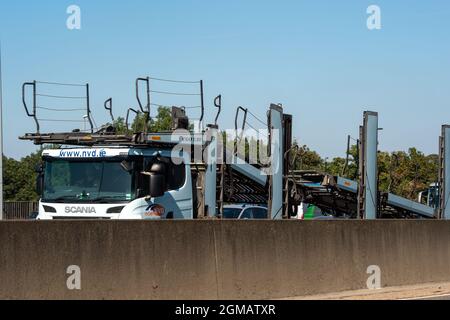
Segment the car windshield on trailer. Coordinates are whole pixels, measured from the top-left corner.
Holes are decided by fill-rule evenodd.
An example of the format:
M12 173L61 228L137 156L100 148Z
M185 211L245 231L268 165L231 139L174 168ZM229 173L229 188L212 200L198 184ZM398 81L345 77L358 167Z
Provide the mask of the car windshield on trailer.
M228 219L238 219L239 216L242 210L243 209L237 208L224 208L223 211L223 218Z

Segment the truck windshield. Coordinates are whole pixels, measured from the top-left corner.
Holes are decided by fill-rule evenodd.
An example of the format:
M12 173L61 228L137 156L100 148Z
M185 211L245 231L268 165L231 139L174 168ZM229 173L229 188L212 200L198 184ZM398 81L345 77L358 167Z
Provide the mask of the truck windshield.
M87 202L104 201L131 201L134 197L132 183L132 173L126 170L121 164L122 159L98 161L80 161L59 159L55 159L46 162L45 168L43 198L44 201L83 201Z

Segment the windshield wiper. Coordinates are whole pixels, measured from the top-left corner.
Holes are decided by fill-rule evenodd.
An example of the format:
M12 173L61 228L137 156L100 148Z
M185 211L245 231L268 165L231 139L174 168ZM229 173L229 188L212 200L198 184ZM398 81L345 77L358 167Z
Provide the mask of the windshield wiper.
M103 196L95 198L90 201L95 202L107 202L109 200L115 199L125 201L123 196L119 195L115 196Z
M67 195L64 195L66 196L62 196L52 199L48 199L48 201L64 202L62 201L66 200L78 200L76 201L80 200L75 196L69 195L71 196Z

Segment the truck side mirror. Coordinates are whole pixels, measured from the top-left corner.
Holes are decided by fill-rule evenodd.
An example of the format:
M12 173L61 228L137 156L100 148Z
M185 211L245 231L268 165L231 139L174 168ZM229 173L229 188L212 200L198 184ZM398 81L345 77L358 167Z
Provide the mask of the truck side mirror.
M161 174L153 174L149 176L149 189L150 197L154 198L163 196L165 192L166 188L166 182L165 175Z
M41 196L43 192L44 178L44 174L41 172L40 174L39 172L36 178L36 190L37 194Z
M146 171L141 173L149 176L149 196L153 198L159 197L163 196L167 188L166 175L166 169L165 164L160 162L156 162L151 165L150 171Z
M36 181L36 191L38 195L42 195L43 191L44 179L44 167L42 163L40 163L36 165L34 169L37 174Z

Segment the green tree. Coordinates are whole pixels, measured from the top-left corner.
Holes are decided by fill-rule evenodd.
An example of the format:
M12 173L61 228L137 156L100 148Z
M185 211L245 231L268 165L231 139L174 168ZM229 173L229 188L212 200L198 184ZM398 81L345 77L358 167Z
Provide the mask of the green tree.
M168 107L159 106L156 117L151 118L147 126L147 132L160 132L167 131L171 129L172 122L171 109ZM141 113L138 113L133 120L129 125L129 129L127 129L125 118L119 117L114 121L113 126L115 127L118 134L131 134L136 132L140 132L144 131L146 119L145 114ZM131 112L129 116L133 115Z
M326 163L326 168L327 168L326 172L333 175L338 176L342 176L343 171L345 166L345 163L346 159L339 157L335 157L337 158L332 159L332 161Z
M389 191L401 196L414 200L417 198L418 192L427 188L432 183L438 181L439 158L437 154L425 155L415 148L411 148L406 152L401 151L389 153L385 152L380 152L378 156L378 163L380 190L385 191Z
M41 150L30 155L19 160L17 160L3 156L3 177L4 201L37 201L39 196L35 191L37 174L35 171L36 166L41 163Z
M166 107L158 107L158 112L156 118L151 119L149 128L151 132L161 132L171 130L172 122L172 117L170 108Z
M333 175L340 176L350 179L355 180L358 178L358 152L357 145L352 145L349 150L348 159L339 157L334 158L326 164L327 172L328 173Z
M295 158L293 169L296 170L322 170L323 168L324 161L316 151L310 150L310 148L305 145L301 146L300 145L296 154L295 153L291 154L291 159ZM294 141L293 146L298 145L298 141Z
M395 194L415 201L419 192L428 188L430 184L436 182L438 178L439 158L437 154L426 155L414 148L410 148L407 153L403 151L387 152L378 152L378 168L379 190L386 192L391 192ZM348 162L345 158L340 157L336 157L329 161L323 158L316 152L312 150L307 146L303 145L298 149L293 170L313 170L324 171L329 174L345 177L354 180L358 181L359 159L357 144L350 147L348 158ZM291 157L295 156L293 151ZM295 140L294 145L298 144Z
M118 117L113 123L114 128L115 128L117 133L120 134L126 134L128 133L126 127L125 119L122 117Z

